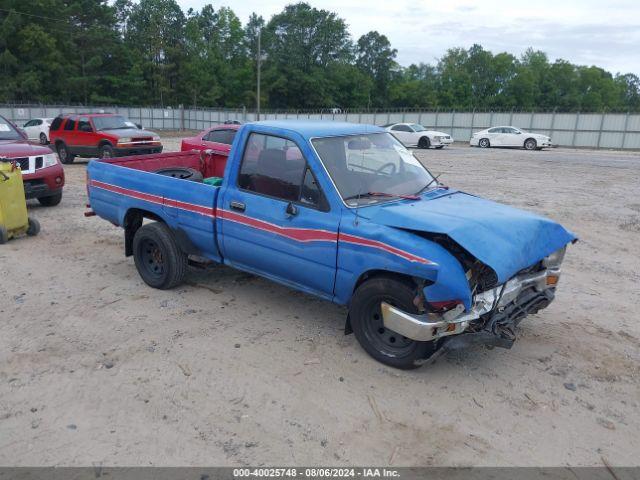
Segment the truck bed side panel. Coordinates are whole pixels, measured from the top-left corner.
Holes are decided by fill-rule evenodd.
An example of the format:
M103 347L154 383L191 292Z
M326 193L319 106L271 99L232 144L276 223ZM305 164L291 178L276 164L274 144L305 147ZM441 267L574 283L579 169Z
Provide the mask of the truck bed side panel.
M89 199L92 208L97 215L122 227L126 213L133 208L150 212L160 218L178 235L188 240L195 250L190 252L215 260L220 259L215 233L215 206L219 188L212 186L114 165L105 162L93 161L88 165Z

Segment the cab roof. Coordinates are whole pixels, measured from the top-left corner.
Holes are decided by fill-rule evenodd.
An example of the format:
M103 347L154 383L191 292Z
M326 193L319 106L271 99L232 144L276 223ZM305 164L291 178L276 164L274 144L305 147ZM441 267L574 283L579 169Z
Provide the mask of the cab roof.
M256 131L263 129L259 127L266 127L270 129L281 130L284 132L295 132L306 138L338 136L379 133L387 133L383 128L372 125L361 124L320 120L291 120L273 120L254 122L247 124L254 127Z

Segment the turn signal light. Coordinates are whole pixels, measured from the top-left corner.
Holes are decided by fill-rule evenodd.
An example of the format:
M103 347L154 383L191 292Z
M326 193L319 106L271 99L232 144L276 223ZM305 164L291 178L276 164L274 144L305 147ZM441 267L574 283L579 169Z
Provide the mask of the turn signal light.
M553 286L557 285L558 281L559 281L559 277L554 275L551 275L546 277L546 285L549 286Z

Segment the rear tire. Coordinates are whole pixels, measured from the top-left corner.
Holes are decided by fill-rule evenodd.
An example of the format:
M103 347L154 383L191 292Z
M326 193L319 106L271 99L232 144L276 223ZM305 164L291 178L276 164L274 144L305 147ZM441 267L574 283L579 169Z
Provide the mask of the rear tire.
M535 139L529 138L524 143L524 148L527 150L536 150L537 148L537 143Z
M427 149L431 146L430 141L428 137L421 137L419 140L418 144L418 148L425 149Z
M378 361L389 366L401 369L413 369L421 366L421 361L431 356L436 350L436 342L421 342L412 340L385 328L383 324L380 305L383 301L399 308L407 312L418 313L413 301L416 295L415 288L406 283L394 278L384 277L378 277L368 280L359 286L352 298L349 311L349 316L352 329L359 343L368 354Z
M40 225L37 219L29 217L28 220L28 227L27 232L26 232L28 236L37 236L40 231Z
M62 197L62 192L60 192L54 195L43 197L39 197L38 200L40 204L46 207L50 207L58 205L61 201Z
M70 153L67 146L63 143L59 143L56 149L61 162L61 163L66 164L72 164L74 160L75 156Z
M39 136L39 138L40 144L45 145L46 145L49 143L46 135L44 132L41 132Z
M187 255L180 250L170 229L166 224L158 222L141 226L136 232L133 241L133 250L135 265L141 277L149 286L159 289L169 289L183 283L187 268Z
M479 144L478 145L482 148L488 148L490 147L490 143L489 139L485 138L483 138L479 140Z

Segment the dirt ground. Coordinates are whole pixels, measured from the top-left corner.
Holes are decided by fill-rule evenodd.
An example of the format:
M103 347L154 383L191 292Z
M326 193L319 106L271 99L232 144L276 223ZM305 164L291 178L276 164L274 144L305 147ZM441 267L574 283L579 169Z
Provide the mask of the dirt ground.
M66 166L67 184L62 205L48 209L30 201L30 213L42 222L40 236L15 240L0 248L0 465L299 465L603 465L639 465L640 442L640 154L559 149L537 152L474 149L456 145L444 150L418 151L419 158L448 185L549 216L577 233L581 240L568 251L557 299L549 308L523 322L517 344L510 350L477 348L439 359L436 364L407 373L379 365L365 354L352 335L343 336L345 309L223 266L206 273L190 273L188 284L172 291L156 291L142 284L131 259L124 258L122 231L97 218L85 218L85 162ZM167 138L167 149L177 148L179 140Z

